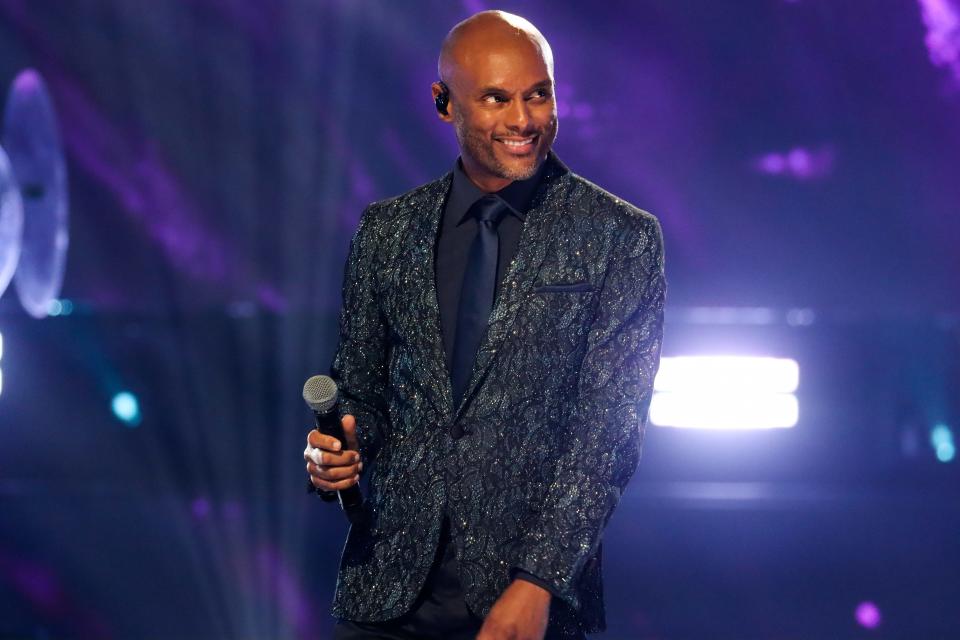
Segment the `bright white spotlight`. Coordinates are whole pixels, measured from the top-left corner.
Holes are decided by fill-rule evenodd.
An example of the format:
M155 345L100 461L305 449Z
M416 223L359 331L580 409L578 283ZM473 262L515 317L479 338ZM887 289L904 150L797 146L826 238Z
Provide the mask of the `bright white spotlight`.
M799 409L796 397L791 394L770 393L736 395L726 394L692 394L667 392L655 394L651 402L650 419L656 426L711 429L769 429L794 427L798 421Z
M137 426L141 419L138 401L135 395L127 391L123 391L114 396L111 403L111 407L114 414L118 419L130 426Z
M799 381L799 366L793 359L766 357L727 356L682 356L662 358L655 382L655 391L693 393L729 392L738 393L792 393L797 389Z
M655 383L655 392L650 409L651 423L660 426L711 429L760 429L791 428L797 424L799 413L798 401L793 393L799 385L799 367L795 360L781 358L732 356L686 356L662 359Z

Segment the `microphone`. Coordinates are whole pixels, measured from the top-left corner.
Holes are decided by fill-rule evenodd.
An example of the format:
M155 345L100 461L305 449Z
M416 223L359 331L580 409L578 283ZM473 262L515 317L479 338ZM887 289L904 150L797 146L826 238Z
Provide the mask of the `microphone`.
M307 405L313 412L317 429L322 433L337 438L341 444L341 451L346 450L347 444L336 407L338 399L338 388L333 379L324 375L316 375L309 378L304 385L302 395ZM341 506L350 524L359 524L364 520L363 498L358 485L354 485L336 492ZM332 493L316 487L308 480L308 490L322 496Z

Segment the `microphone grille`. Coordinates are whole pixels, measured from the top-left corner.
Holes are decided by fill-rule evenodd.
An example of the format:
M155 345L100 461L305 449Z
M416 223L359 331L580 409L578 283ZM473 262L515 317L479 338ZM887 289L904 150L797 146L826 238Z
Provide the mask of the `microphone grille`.
M303 397L308 406L314 411L320 413L327 413L337 402L338 389L336 384L333 379L325 375L316 375L309 378L305 383L303 389Z

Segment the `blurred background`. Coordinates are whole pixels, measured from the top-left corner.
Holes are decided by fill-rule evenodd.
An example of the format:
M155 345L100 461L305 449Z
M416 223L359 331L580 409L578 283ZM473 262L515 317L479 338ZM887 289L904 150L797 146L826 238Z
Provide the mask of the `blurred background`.
M307 376L327 372L335 344L343 261L363 206L433 179L451 168L458 154L453 131L437 119L430 95L439 45L450 26L478 10L498 7L530 18L554 46L560 124L556 152L574 171L659 217L664 230L669 288L663 369L641 463L604 536L607 639L959 638L960 623L960 250L960 3L956 0L657 0L580 3L530 1L246 0L0 0L0 94L8 97L1 141L16 169L18 140L31 135L64 154L49 189L22 183L24 241L18 266L9 239L0 249L15 280L0 300L0 638L328 638L337 563L348 526L339 509L305 493L302 450L312 420L299 394ZM30 308L32 233L61 256L43 282L63 285ZM55 111L55 135L39 131Z

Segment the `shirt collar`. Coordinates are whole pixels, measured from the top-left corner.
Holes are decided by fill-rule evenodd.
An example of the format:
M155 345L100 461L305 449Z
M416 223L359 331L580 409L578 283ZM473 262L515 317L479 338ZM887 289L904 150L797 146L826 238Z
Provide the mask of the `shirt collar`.
M453 178L448 207L455 217L457 226L467 219L467 214L470 208L475 202L488 194L475 185L469 178L463 169L461 159L458 157L453 170ZM508 207L508 211L523 222L544 171L545 161L533 176L527 179L514 181L502 189L492 194L500 199Z

